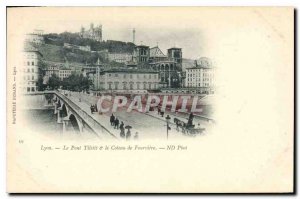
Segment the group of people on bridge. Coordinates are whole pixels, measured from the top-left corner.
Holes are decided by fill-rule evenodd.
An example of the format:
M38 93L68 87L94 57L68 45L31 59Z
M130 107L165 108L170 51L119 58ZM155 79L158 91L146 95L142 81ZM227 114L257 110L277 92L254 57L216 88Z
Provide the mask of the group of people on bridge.
M112 114L110 117L110 123L112 127L113 125L114 129L120 129L120 137L123 139L129 140L131 137L131 132L130 130L132 127L128 125L126 127L125 125L122 120L121 122L117 117ZM133 138L136 140L137 140L139 135L138 136L138 132L136 132ZM127 129L127 131L125 134L125 129Z
M96 103L95 105L91 105L90 107L91 113L92 115L94 112L98 112L98 109Z

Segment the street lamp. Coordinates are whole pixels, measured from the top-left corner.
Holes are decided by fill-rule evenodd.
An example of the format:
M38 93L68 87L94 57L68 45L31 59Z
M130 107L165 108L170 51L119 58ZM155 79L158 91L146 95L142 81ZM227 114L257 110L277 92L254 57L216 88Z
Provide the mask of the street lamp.
M167 140L168 138L168 131L172 129L169 127L170 119L171 119L169 115L168 114L166 118L167 126Z

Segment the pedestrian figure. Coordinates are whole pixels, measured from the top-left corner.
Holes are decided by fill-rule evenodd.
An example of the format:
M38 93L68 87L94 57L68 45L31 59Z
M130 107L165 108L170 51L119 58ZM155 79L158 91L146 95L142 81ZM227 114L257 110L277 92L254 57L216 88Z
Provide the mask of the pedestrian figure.
M159 116L161 113L160 107L157 107L158 113Z
M138 132L136 132L134 136L134 139L137 140L139 136L138 137Z
M111 127L112 126L114 125L115 118L116 117L112 114L110 118Z
M117 129L119 128L119 121L117 117L114 122L114 126L115 124L114 128Z
M92 115L93 113L93 108L94 110L93 105L90 106L91 112Z
M176 120L176 129L178 132L179 128L179 122L180 121Z
M98 112L97 104L95 104L94 107L94 111L97 112Z
M125 137L125 131L124 124L122 121L120 125L120 131L121 129L120 133L120 137L123 138Z
M129 130L128 128L126 135L126 140L129 140L131 136L130 128Z

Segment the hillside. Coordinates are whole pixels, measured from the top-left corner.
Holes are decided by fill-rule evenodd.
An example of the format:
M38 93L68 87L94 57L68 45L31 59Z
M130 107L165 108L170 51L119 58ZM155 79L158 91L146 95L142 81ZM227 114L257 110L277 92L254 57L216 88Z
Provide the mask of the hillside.
M44 35L44 39L46 44L50 44L58 46L63 46L65 42L66 43L67 43L80 46L86 46L86 45L90 46L92 51L97 51L108 50L109 52L116 53L132 53L134 49L135 46L136 45L130 42L117 41L111 40L99 42L91 39L85 38L80 37L79 34L75 33L64 32L59 34L53 33Z
M99 58L102 63L106 63L108 61L106 60L105 60L104 56L99 53L93 52L89 52L78 50L67 49L61 46L54 45L50 44L41 44L43 45L36 46L43 55L43 57L45 61L59 62L65 62L66 58L69 62L74 63L84 64L87 63L96 63L98 58Z

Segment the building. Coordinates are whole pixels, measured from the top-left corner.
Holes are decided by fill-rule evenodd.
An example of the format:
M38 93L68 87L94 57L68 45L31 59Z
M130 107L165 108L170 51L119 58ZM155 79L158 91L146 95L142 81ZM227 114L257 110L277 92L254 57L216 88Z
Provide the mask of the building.
M168 58L161 50L157 45L156 47L150 48L150 53L149 62L152 63L158 62L160 61L164 61L168 60Z
M150 70L142 69L141 69L116 68L118 69L110 69L100 72L100 78L96 79L96 82L93 83L100 86L99 87L95 89L100 90L116 91L125 92L138 92L136 93L142 92L142 93L147 91L148 90L155 90L159 88L159 76L158 72Z
M56 62L52 62L48 61L46 62L48 66L47 69L44 70L45 74L45 78L46 76L49 81L50 76L56 75L60 80L62 80L70 76L71 74L76 73L76 68L75 66L71 67L70 68L69 64L67 60L65 63ZM82 67L81 66L80 69L80 73L82 69Z
M59 76L57 75L59 75L59 67L56 65L52 65L48 67L47 68L45 71L45 76L50 77L53 75Z
M91 51L91 47L89 45L83 46L74 45L69 43L64 43L64 48L75 50L80 50L90 52Z
M120 63L126 63L132 60L133 55L128 53L108 53L108 60L110 61L114 61Z
M182 67L182 49L180 48L175 47L171 48L167 50L168 52L168 57L176 62L178 66Z
M45 43L43 35L43 30L34 30L34 32L27 34L26 33L25 41L26 43L30 42L28 43L33 43L37 45L40 45Z
M160 87L163 88L177 88L182 86L181 70L180 65L176 62L174 58L166 56L160 49L158 46L157 46L150 49L150 54L149 63L152 69L160 73Z
M64 79L69 77L73 72L73 70L69 68L61 68L63 69L59 69L58 76L60 80L64 80Z
M28 44L25 44L25 48L23 52L23 64L21 72L22 76L21 83L21 89L24 93L35 92L38 90L37 84L41 71L40 66L43 56L37 49Z
M135 46L133 56L133 61L137 63L138 64L148 64L150 55L150 50L149 46L141 45L137 46Z
M213 66L212 68L211 61L207 58L201 58L203 59L199 59L197 63L201 63L203 65L196 64L196 67L186 68L186 75L185 82L186 80L185 86L189 88L198 88L198 90L202 93L212 93L214 92L215 82L215 70Z
M90 24L90 28L89 30L85 30L84 26L83 28L82 26L81 29L80 33L79 33L82 38L87 38L92 39L97 41L102 42L102 26L101 24L96 27L95 28L93 23Z

